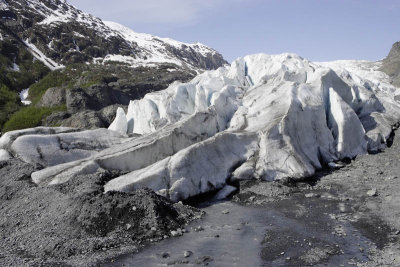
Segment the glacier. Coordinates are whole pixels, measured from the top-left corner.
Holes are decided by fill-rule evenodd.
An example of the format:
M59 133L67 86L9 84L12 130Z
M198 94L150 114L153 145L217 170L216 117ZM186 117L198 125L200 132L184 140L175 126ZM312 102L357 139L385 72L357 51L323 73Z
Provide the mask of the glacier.
M399 89L391 85L388 77L379 70L380 62L355 61L311 62L295 54L286 53L278 55L256 54L237 59L231 65L203 73L186 83L174 83L164 90L147 94L143 99L131 101L127 113L119 109L115 120L108 130L103 129L93 133L96 145L92 145L93 152L74 150L66 157L66 152L48 148L60 144L54 136L67 135L70 140L85 140L90 133L76 132L38 135L34 130L26 130L24 135L8 138L5 134L0 140L0 149L27 162L38 162L46 168L32 173L32 180L39 185L52 185L66 182L79 174L91 174L103 169L120 171L121 175L104 185L104 191L118 191L129 192L145 186L176 202L206 192L222 189L221 196L234 190L228 186L232 182L247 179L257 179L272 181L286 178L299 179L310 176L323 167L333 165L337 161L383 150L396 124L400 121L400 103L395 100L395 96L400 95ZM24 147L30 144L41 148L41 157L14 147ZM46 153L56 153L62 156L55 160L47 160Z

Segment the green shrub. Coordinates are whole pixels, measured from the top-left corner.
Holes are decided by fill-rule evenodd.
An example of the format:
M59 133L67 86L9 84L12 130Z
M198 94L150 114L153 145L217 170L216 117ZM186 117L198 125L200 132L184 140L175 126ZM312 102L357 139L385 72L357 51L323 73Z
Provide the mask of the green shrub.
M41 98L46 91L49 88L62 86L68 79L65 74L61 71L55 71L48 73L45 77L38 82L32 85L31 86L29 90L29 98L32 102L33 105L37 103Z
M4 85L0 85L0 128L2 127L4 123L8 120L11 114L17 111L20 107L20 102L19 97L17 93L10 90Z
M0 41L0 83L6 85L9 89L9 90L18 92L23 89L27 88L36 81L40 80L43 77L50 71L43 63L37 60L33 60L33 56L28 52L26 48L14 40L9 40L5 41ZM15 62L19 67L19 71L12 70L12 66Z
M41 107L29 106L22 108L11 116L9 120L5 123L3 128L3 132L7 132L9 131L22 129L36 127L41 125L41 121L48 116L55 112L62 111L66 111L66 106L50 107L52 108L45 107Z

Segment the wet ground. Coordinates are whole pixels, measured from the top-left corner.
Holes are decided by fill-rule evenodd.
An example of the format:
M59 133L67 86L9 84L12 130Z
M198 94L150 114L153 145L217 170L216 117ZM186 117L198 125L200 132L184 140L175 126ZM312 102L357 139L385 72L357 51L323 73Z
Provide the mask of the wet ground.
M305 266L309 265L318 266L346 266L368 261L368 251L371 246L383 247L393 239L388 234L391 230L377 218L370 221L357 220L348 213L352 208L350 201L343 202L329 199L330 194L325 194L320 197L305 198L297 197L272 203L262 206L246 206L229 201L216 203L202 209L208 214L203 219L188 226L182 236L164 240L157 244L149 246L138 254L124 256L105 266L152 266L185 265L233 266Z
M240 183L240 191L230 200L212 203L201 207L207 213L204 218L191 224L184 229L182 235L153 244L134 255L126 255L109 261L103 266L167 266L171 265L184 266L202 265L215 266L400 266L400 143L397 137L392 146L384 152L374 155L363 155L339 170L326 170L310 180L296 183L287 183L248 181Z

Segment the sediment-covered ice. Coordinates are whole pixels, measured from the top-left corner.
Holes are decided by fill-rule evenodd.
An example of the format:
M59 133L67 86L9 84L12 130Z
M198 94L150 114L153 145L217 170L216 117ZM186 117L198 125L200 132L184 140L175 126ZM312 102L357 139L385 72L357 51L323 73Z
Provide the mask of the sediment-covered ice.
M144 187L149 187L174 201L178 201L202 193L223 188L231 181L246 179L260 179L270 181L289 177L295 179L313 175L315 171L338 160L384 149L394 125L400 121L400 104L394 100L400 90L390 85L388 76L378 71L379 63L360 61L348 61L317 63L310 62L294 54L270 55L259 54L237 59L231 66L205 72L187 83L174 83L164 90L147 94L143 99L131 101L126 114L120 109L110 132L129 134L121 142L85 158L48 167L32 174L33 181L40 184L53 184L62 183L81 173L93 173L100 169L118 170L125 174L108 182L105 186L105 191L117 190L127 192Z
M56 166L60 164L90 157L111 146L121 143L124 139L122 135L106 129L99 129L88 131L81 131L77 132L75 129L67 128L54 128L40 127L31 129L11 132L5 134L0 140L0 150L6 151L10 154L15 156L26 162L33 164L39 164L44 167Z

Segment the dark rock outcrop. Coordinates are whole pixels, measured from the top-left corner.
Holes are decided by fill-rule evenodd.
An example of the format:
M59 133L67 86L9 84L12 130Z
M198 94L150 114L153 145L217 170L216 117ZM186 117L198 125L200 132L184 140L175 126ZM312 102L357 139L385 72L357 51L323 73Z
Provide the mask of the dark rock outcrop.
M195 73L178 70L172 70L166 66L161 65L157 68L129 68L129 72L124 75L117 71L120 68L106 67L112 73L119 73L114 76L102 77L102 81L86 87L84 86L86 82L85 77L78 77L74 83L77 86L72 88L54 87L47 90L36 106L45 107L52 107L65 105L67 110L66 114L57 113L43 120L42 124L45 126L51 126L60 125L64 126L91 129L99 127L108 127L114 118L116 110L118 106L125 107L129 104L130 100L141 99L146 93L161 90L167 88L169 84L175 81L186 81L192 78Z
M400 42L396 42L392 47L387 57L383 60L383 64L381 68L381 70L390 76L392 80L393 85L400 87Z
M86 129L103 128L109 126L105 124L98 115L96 111L90 110L85 110L74 114L70 117L66 119L61 122L61 125L66 127L70 127L82 129Z
M126 106L115 104L116 105L111 105L104 108L98 111L90 110L84 110L73 114L66 117L59 117L59 119L55 124L53 120L51 124L47 124L49 117L44 124L48 126L55 125L60 125L66 127L70 127L82 129L107 128L111 124L115 117L118 107L123 107L126 111L127 107Z

